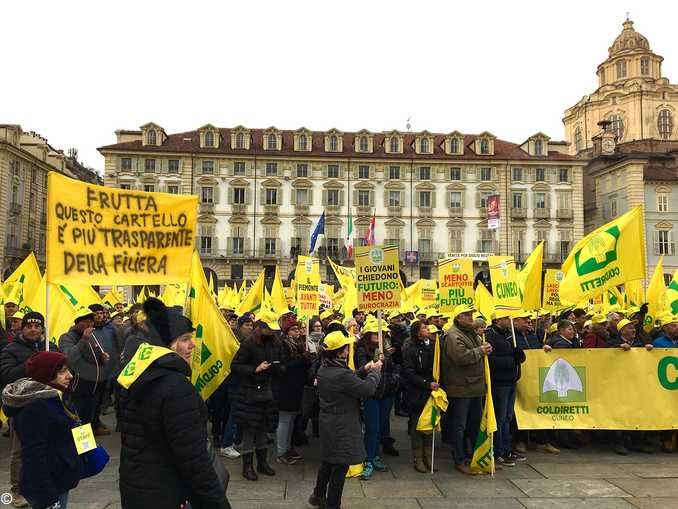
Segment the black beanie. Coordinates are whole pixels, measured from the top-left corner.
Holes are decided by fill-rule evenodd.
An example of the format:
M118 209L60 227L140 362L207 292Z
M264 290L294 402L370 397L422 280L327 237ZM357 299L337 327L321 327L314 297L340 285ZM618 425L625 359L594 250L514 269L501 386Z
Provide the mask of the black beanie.
M42 314L38 312L32 311L25 314L22 320L22 328L26 327L30 323L36 323L40 325L44 330L44 318Z
M163 346L169 346L173 340L186 333L195 331L190 320L175 309L166 307L163 302L155 298L148 298L143 305L143 309L147 317L147 323L157 334Z

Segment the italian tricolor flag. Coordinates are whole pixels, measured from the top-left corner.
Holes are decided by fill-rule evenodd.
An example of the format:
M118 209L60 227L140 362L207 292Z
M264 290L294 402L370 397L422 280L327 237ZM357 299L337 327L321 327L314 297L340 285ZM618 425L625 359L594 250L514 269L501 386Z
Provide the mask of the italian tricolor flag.
M346 245L348 257L351 258L353 257L353 227L351 211L349 209L348 222L348 228L345 245Z

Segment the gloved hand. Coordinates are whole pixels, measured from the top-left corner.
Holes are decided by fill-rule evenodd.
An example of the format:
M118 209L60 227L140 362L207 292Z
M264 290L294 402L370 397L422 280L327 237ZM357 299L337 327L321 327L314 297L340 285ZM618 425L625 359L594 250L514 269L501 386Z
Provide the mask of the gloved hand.
M526 356L523 350L519 348L515 347L513 353L516 364L521 364L526 361Z

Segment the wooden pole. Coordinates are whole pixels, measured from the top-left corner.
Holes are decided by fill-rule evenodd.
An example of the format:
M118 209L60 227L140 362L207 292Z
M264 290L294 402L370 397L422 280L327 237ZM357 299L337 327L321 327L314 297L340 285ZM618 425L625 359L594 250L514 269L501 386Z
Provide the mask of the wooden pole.
M378 330L378 343L379 351L382 355L384 353L383 344L382 318L382 310L378 310L377 312Z

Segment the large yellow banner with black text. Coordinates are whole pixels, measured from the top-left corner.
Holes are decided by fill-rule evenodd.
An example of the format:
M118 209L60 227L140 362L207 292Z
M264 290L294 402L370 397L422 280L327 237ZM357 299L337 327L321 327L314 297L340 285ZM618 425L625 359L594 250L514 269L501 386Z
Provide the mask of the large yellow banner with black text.
M522 376L518 383L515 411L519 429L600 429L623 430L666 430L678 428L678 349L655 349L648 351L643 348L633 348L627 352L620 348L600 349L554 350L550 352L531 350L525 352L527 358L522 367Z

